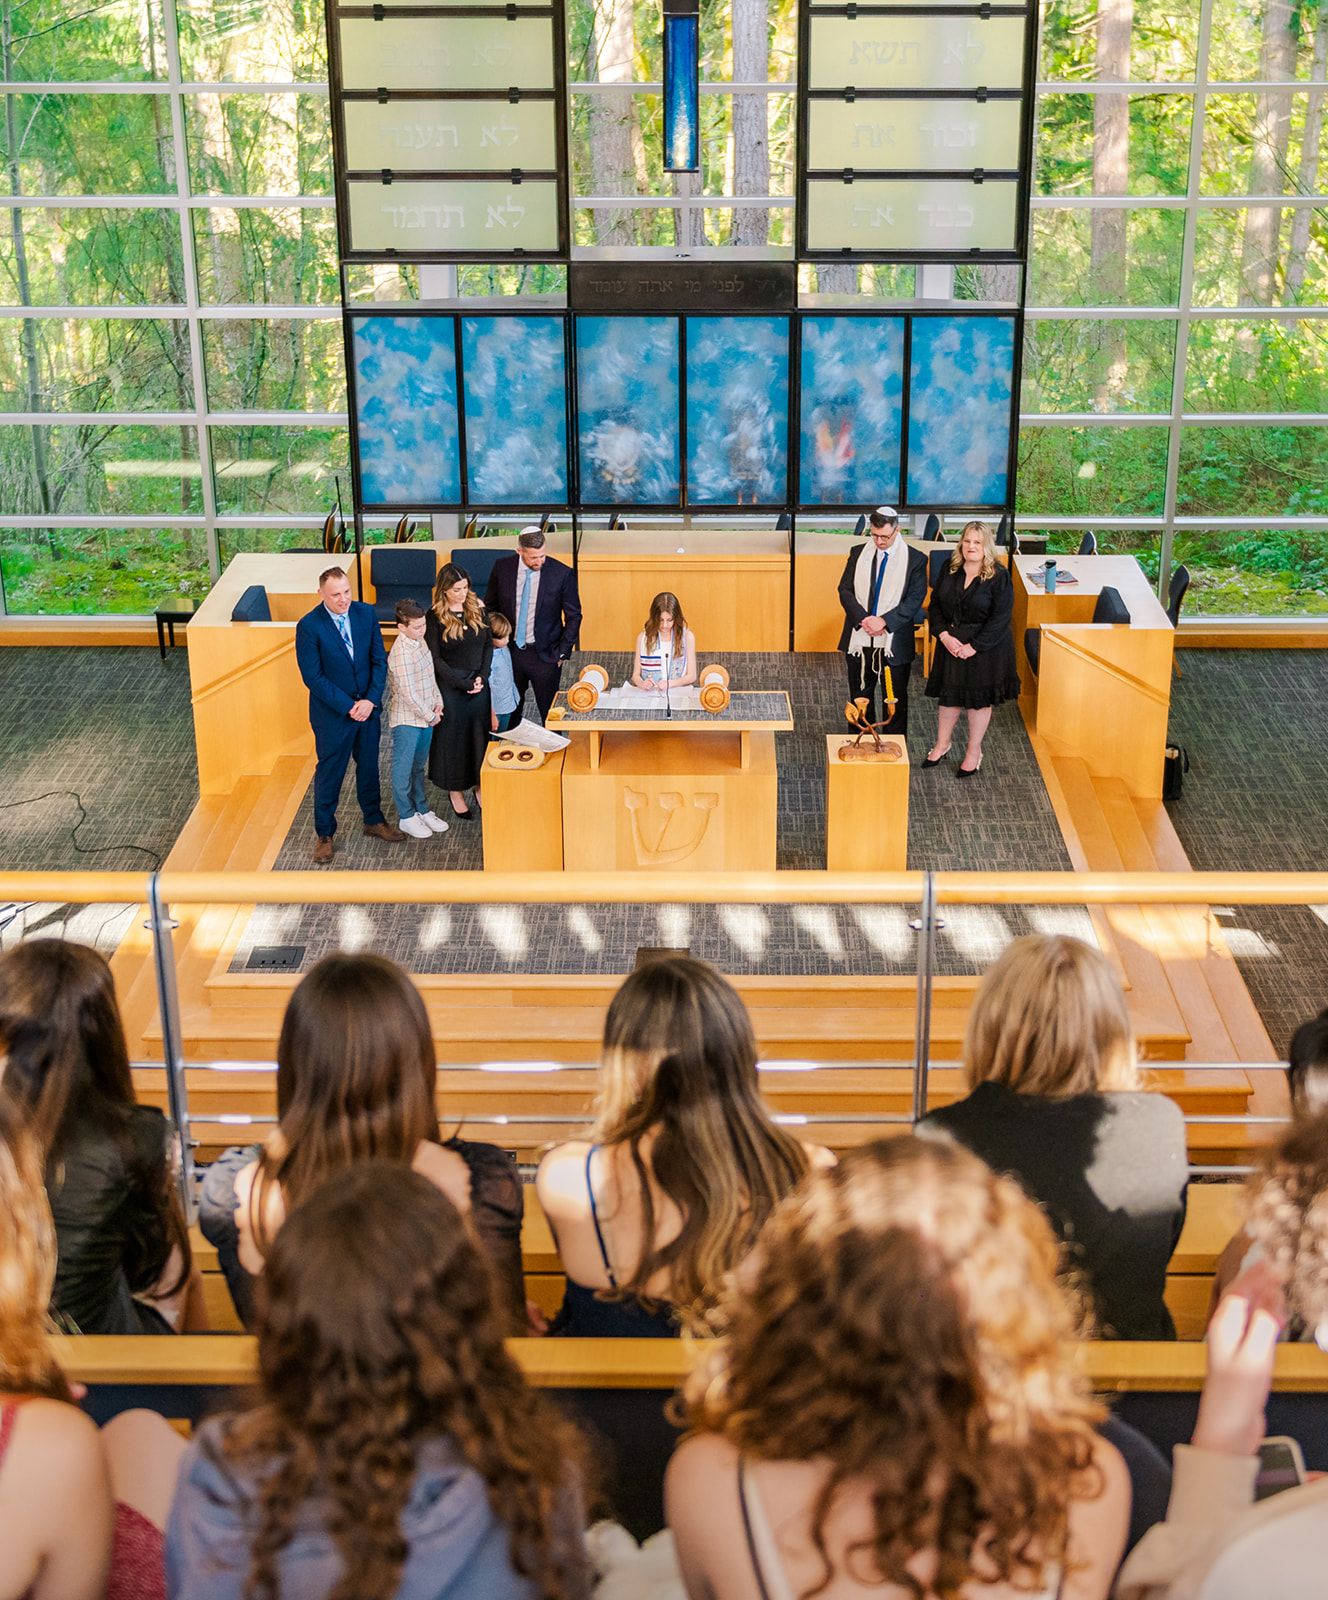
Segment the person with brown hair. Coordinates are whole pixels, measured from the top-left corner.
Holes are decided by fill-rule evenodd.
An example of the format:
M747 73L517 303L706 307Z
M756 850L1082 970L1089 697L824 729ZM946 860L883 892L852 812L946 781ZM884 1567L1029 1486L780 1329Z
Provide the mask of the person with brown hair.
M464 791L473 789L477 809L480 802L481 772L490 733L491 703L489 687L493 642L487 613L463 568L449 562L439 572L425 628L425 640L430 652L444 707L441 721L435 728L429 758L429 777L436 786L448 791L454 816L473 820L476 811L467 806Z
M171 1333L181 1321L194 1329L207 1326L199 1282L192 1272L187 1228L171 1169L171 1129L160 1110L137 1103L111 968L92 948L56 939L34 939L0 954L0 1091L16 1105L29 1124L41 1152L59 1249L51 1310L68 1331L89 1334Z
M1166 1269L1185 1221L1188 1161L1183 1113L1162 1094L1142 1092L1130 1017L1119 980L1106 956L1081 941L1064 936L1036 935L1015 940L986 972L971 1007L963 1049L968 1097L926 1116L917 1132L955 1138L1000 1172L1014 1176L1045 1211L1066 1248L1067 1266L1082 1278L1093 1303L1100 1337L1173 1340L1176 1331L1164 1299Z
M526 1381L502 1341L505 1329L473 1239L458 1211L436 1186L402 1166L369 1161L332 1177L292 1211L270 1249L261 1293L257 1343L262 1400L255 1411L203 1424L186 1455L167 1532L166 1561L170 1593L180 1600L548 1600L589 1600L590 1577L582 1546L581 1448L574 1430Z
M625 979L608 1009L601 1051L597 1116L591 1140L560 1145L543 1159L537 1177L537 1194L556 1239L567 1277L566 1299L551 1331L565 1335L667 1337L678 1333L678 1313L705 1313L725 1275L745 1257L770 1211L816 1160L831 1161L828 1151L808 1150L773 1123L761 1100L756 1068L757 1046L746 1008L730 984L710 967L691 958L671 957L650 962Z
M995 706L1018 696L1020 688L1011 629L1014 593L1009 571L998 561L993 532L986 522L975 520L965 524L957 548L935 584L928 609L929 625L936 644L925 694L940 701L937 739L921 766L934 767L946 757L961 713L968 712L968 743L962 763L956 770L957 778L973 777L981 767L983 741Z
M393 1161L418 1171L470 1217L496 1279L497 1300L510 1332L525 1331L525 1302L520 1249L523 1198L519 1174L507 1154L496 1146L453 1138L441 1141L436 1100L437 1070L431 1025L421 996L409 976L389 960L370 954L324 956L300 981L288 1002L277 1047L277 1126L264 1148L233 1147L208 1169L202 1185L199 1222L205 1236L216 1246L236 1307L247 1327L254 1321L254 1278L261 1273L287 1212L333 1175L365 1159Z
M957 1147L904 1136L861 1147L799 1186L775 1211L745 1265L729 1279L714 1322L720 1335L685 1387L688 1435L667 1468L665 1505L691 1600L793 1600L793 1596L1023 1600L1104 1600L1124 1546L1130 1501L1128 1474L1118 1451L1094 1432L1103 1415L1073 1361L1074 1310L1056 1282L1057 1245L1045 1220L1017 1187Z
M13 1102L0 1097L0 1598L10 1600L165 1600L162 1536L182 1442L160 1419L151 1419L146 1430L153 1443L150 1459L139 1457L144 1413L123 1413L101 1432L80 1410L51 1349L48 1306L56 1274L56 1234L43 1186L41 1144L22 1122Z
M648 616L636 643L631 679L633 687L664 693L666 684L674 690L697 682L696 642L694 632L687 626L678 597L670 592L661 592L653 598Z

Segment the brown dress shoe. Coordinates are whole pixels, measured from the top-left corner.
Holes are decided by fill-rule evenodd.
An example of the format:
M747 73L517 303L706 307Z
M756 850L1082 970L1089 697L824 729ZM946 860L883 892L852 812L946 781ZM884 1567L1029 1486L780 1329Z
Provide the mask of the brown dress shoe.
M366 836L376 837L388 843L403 842L407 836L402 830L384 821L377 824L364 823L363 832Z
M314 863L319 865L330 864L333 859L333 840L331 836L319 836L314 847L313 857Z

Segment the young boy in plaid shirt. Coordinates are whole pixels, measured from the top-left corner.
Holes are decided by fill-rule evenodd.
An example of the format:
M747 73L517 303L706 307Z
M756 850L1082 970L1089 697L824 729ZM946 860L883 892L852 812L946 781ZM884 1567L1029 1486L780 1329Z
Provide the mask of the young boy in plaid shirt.
M434 727L441 720L443 704L428 646L424 643L425 611L415 600L405 599L396 602L397 637L388 658L389 723L393 741L392 778L393 795L402 831L420 840L448 830L448 824L429 808L425 788L425 773Z

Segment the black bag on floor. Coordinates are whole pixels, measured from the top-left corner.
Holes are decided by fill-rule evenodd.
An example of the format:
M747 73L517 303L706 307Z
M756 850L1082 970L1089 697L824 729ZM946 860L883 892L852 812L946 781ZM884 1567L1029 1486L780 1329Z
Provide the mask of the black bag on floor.
M1188 753L1184 747L1169 745L1164 749L1164 769L1162 797L1164 801L1179 799L1183 789L1184 774L1189 771Z

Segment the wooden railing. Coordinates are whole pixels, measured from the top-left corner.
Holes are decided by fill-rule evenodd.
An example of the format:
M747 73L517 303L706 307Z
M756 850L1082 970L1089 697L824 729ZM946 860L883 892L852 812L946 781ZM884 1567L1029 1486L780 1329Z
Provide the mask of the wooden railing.
M69 1379L87 1384L243 1386L256 1381L256 1340L244 1335L191 1335L170 1339L146 1336L64 1336L54 1341L58 1358ZM705 1343L684 1340L577 1339L512 1339L508 1346L531 1381L542 1388L676 1388L705 1352ZM1206 1346L1200 1343L1130 1342L1087 1342L1074 1347L1075 1360L1098 1393L1196 1391L1202 1386L1207 1364ZM1328 1393L1328 1354L1311 1345L1283 1344L1276 1351L1273 1390L1296 1393Z

